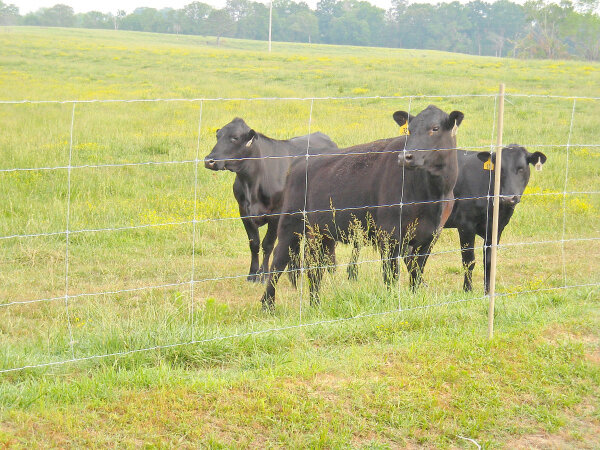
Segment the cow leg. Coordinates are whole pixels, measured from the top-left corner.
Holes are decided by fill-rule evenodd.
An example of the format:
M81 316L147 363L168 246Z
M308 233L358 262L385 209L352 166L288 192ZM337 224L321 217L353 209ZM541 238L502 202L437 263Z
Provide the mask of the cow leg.
M464 291L468 292L472 290L472 276L475 265L475 255L474 250L475 236L474 232L459 228L458 231L460 240L462 261L464 273L464 282L463 287Z
M384 246L381 253L382 260L383 276L384 283L388 286L392 286L397 279L398 275L398 257L400 249L399 245L397 243L396 245Z
M353 244L353 248L351 256L350 262L347 268L348 280L356 280L358 275L358 268L357 263L359 256L360 248L360 244L357 237L355 238Z
M290 281L294 288L297 288L297 282L300 270L300 239L293 239L290 244L290 248L289 250L290 256L290 260L288 264L288 277Z
M308 269L307 274L309 283L310 301L312 307L318 306L320 302L319 294L320 286L324 272L325 266L331 271L332 266L335 267L335 240L325 236L319 238L320 242L312 241L314 242L306 247L311 254L307 259L315 265Z
M259 261L260 237L258 227L252 219L243 217L247 214L240 207L240 214L248 237L251 255L251 261L249 273L247 280L254 282L260 281L259 278Z
M310 302L311 306L318 306L320 302L319 295L320 284L324 273L325 258L324 258L321 250L311 250L309 260L314 267L307 267L307 273L309 288Z
M490 287L491 267L491 253L492 239L491 237L492 233L491 228L487 234L487 239L484 243L483 253L484 259L484 271L485 295L489 294ZM503 230L499 229L497 243L499 244L502 231Z
M278 242L273 254L273 260L271 266L270 272L267 279L265 292L262 297L261 301L264 310L271 311L274 309L275 295L275 286L282 273L290 262L291 258L290 256L292 248L299 248L302 228L302 221L293 216L286 216L280 221L278 229Z
M267 231L264 237L262 242L263 256L263 260L262 265L258 272L258 281L265 282L265 275L268 271L269 267L269 260L273 250L277 235L278 219L269 219L267 223Z
M413 291L417 289L422 281L422 277L425 265L430 253L432 247L433 239L431 239L420 245L415 245L413 251L404 259L409 273L409 282L410 286Z

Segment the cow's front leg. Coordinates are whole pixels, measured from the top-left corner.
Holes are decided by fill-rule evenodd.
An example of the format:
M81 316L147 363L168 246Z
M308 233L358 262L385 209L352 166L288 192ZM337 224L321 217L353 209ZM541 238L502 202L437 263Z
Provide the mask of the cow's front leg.
M259 261L260 237L258 227L252 219L243 217L246 215L240 207L240 213L248 237L251 256L251 261L249 273L247 280L254 282L260 281L259 278Z
M458 229L460 241L462 261L464 273L464 278L463 289L467 292L472 290L472 280L473 270L475 266L475 255L474 251L475 233L464 229Z
M492 236L492 232L490 228L487 234L487 239L485 239L484 244L483 252L484 258L484 268L485 290L485 295L489 294L490 289L491 271L491 260ZM498 234L497 244L499 244L502 231L503 230L499 229Z
M268 219L267 224L267 231L264 237L262 242L263 256L263 261L261 266L258 272L258 281L264 282L269 269L269 262L275 243L277 237L278 217Z

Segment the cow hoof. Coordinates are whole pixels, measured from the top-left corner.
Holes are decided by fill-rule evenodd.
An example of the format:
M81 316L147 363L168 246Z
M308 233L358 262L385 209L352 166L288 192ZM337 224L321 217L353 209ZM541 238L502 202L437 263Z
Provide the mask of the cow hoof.
M262 300L261 298L262 308L263 312L271 314L274 314L275 307L274 304L274 299L263 296Z
M257 283L259 283L263 280L261 280L261 275L259 274L249 274L247 277L247 281Z
M349 266L347 270L348 278L349 280L356 281L358 277L358 269L354 266L350 267Z

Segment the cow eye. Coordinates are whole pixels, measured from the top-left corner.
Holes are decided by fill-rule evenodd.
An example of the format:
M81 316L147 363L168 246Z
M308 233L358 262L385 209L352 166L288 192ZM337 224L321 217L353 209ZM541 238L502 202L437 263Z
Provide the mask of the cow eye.
M231 142L237 142L238 140L238 138L236 137L232 137L230 138Z
M523 173L524 171L524 169L522 168L518 168L517 171L517 173Z
M432 131L436 132L439 131L439 126L434 126L432 129Z

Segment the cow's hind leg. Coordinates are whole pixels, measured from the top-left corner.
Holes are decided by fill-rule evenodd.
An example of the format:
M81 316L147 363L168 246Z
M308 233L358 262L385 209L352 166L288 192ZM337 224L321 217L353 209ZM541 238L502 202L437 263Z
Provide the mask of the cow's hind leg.
M353 247L350 262L347 268L348 280L356 280L358 276L358 268L357 264L359 256L360 250L360 243L356 237L353 242Z
M293 239L290 245L289 254L290 252L290 260L288 264L288 276L290 281L294 288L297 288L297 281L299 276L300 270L300 249L301 239Z
M431 239L424 242L414 245L413 250L404 260L409 274L409 282L410 286L413 291L417 289L421 283L425 265L430 253L432 247L433 239Z
M383 273L383 278L384 282L388 287L394 285L397 279L398 275L398 257L400 249L399 244L389 244L381 250L382 265Z
M467 292L472 290L472 277L475 264L475 255L474 251L475 233L464 229L458 229L460 241L462 261L464 272L464 280L463 289Z
M278 242L273 254L273 259L266 283L266 289L261 300L263 309L271 311L274 309L275 295L275 286L282 273L290 262L290 249L299 247L299 243L302 236L302 221L293 216L287 216L280 221L278 229Z
M307 246L308 256L308 260L312 267L309 267L307 273L309 284L310 300L311 306L318 306L320 302L319 293L321 283L325 268L327 267L331 273L331 268L335 268L335 242L331 237L323 236L318 241L314 240L311 244Z

